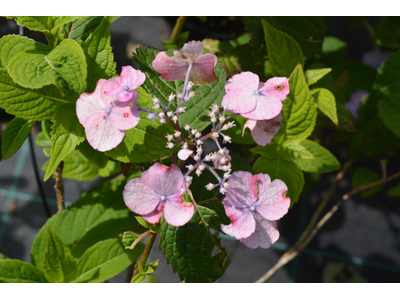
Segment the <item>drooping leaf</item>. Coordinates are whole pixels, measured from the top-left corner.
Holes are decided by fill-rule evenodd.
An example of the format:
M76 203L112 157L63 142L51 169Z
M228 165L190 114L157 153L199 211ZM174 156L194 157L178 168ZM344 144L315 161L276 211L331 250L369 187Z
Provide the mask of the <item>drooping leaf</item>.
M320 173L331 172L336 170L340 168L340 164L332 153L328 150L322 146L317 143L310 140L304 140L300 142L300 145L307 149L311 153L314 155L314 159L299 159L295 161L298 167L302 170L308 172L315 172Z
M305 74L307 85L309 86L316 83L320 79L324 77L327 74L333 70L330 68L322 68L320 69L312 69L306 70L304 74Z
M125 250L119 238L115 238L98 242L87 250L78 261L77 265L79 276L72 282L100 283L124 271L127 267L135 262L144 249L144 244L140 243L136 246L134 250Z
M46 278L49 282L56 283L70 282L78 276L77 270L77 266L73 256L71 254L70 250L55 233L50 226L47 226L47 237L46 250L44 254L43 267L43 271Z
M51 84L55 85L60 91L62 95L66 95L72 100L76 100L79 96L87 88L87 65L84 53L78 43L73 40L65 39L56 47L45 53L42 51L31 50L18 53L10 60L7 66L7 70L14 82L26 88L34 89L38 89Z
M352 178L352 188L353 190L365 185L369 184L373 182L378 181L381 179L377 174L370 170L365 168L359 168L354 171ZM379 185L379 186L374 187L366 191L361 194L361 197L366 197L371 196L375 194L380 191L383 187L383 185Z
M304 179L303 172L297 166L294 162L284 160L280 158L271 159L266 157L259 157L254 164L254 170L256 174L261 173L268 174L271 178L271 180L280 179L287 185L288 189L287 195L291 200L291 207L298 201L299 197L304 185Z
M400 94L398 94L392 97L391 97L386 100L382 100L377 103L379 116L390 130L399 137L400 137Z
M110 44L110 34L109 29L112 17L104 17L94 32L83 42L79 42L85 54L87 60L88 70L87 85L86 92L91 93L95 90L97 83L99 79L108 79L116 75L116 65Z
M70 154L76 147L78 145L85 140L85 134L83 126L80 123L76 115L75 105L71 104L65 104L58 108L53 118L54 125L53 123L51 134L51 151L49 164L44 178L45 182L55 171L60 162L64 160L66 156Z
M205 227L196 210L191 220L185 226L175 227L162 220L160 246L168 262L172 264L173 271L178 273L181 280L185 280L185 282L213 282L223 275L230 263L230 259L225 249L220 243L220 238L215 235L211 236ZM205 207L199 206L200 212L207 223L219 223L219 220L215 212ZM212 255L214 247L218 247L217 253Z
M338 125L338 119L336 107L336 101L334 96L329 90L322 88L316 88L318 89L313 89L311 92L314 98L315 102L317 106L324 114L330 118L335 125Z
M261 21L263 26L269 59L273 72L274 76L287 77L291 74L298 64L304 65L304 59L302 50L298 43L291 36L284 32L277 30L266 21L263 18Z
M46 227L48 224L61 239L71 250L72 255L76 258L80 258L85 251L99 241L116 237L121 233L127 230L137 231L137 222L132 212L126 206L122 197L122 192L126 182L125 178L121 176L106 183L102 183L97 185L82 195L73 205L51 217L40 230L33 243L31 253L31 259L33 264L41 268L47 240L46 231Z
M6 127L2 139L2 156L5 160L10 157L17 152L24 142L25 141L36 122L29 120L25 120L21 118L16 117L9 122Z
M33 265L19 260L5 259L0 261L0 282L3 283L44 283L48 282L43 273L40 269Z

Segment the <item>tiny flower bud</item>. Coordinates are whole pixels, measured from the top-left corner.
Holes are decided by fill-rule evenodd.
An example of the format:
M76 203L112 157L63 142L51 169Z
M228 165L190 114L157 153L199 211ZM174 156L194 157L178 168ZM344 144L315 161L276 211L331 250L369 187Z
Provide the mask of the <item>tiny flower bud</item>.
M195 92L193 91L192 90L189 94L189 98L191 98L195 97Z
M204 171L205 168L204 164L201 164L201 166L200 164L198 168L202 171Z
M197 146L197 153L201 155L203 152L203 150L201 146Z
M191 125L186 124L184 127L185 130L189 131L191 127L189 126Z
M215 188L215 185L211 183L209 183L205 186L206 188L206 189L210 191Z
M215 117L214 117L210 118L210 119L212 123L216 123L217 122L217 118Z
M183 194L186 193L186 188L182 187L180 190L182 195Z
M160 119L164 118L165 116L164 112L160 112L158 115Z
M174 123L176 123L178 121L178 117L176 116L174 116L171 118Z
M183 147L182 145L182 149L188 149L188 145L187 142L184 142Z
M155 104L159 104L160 102L160 101L157 97L153 97L152 100L154 103Z
M214 103L212 106L212 112L217 113L219 113L219 106L218 105Z
M173 112L169 111L167 112L167 116L171 118L174 114Z
M226 143L228 142L231 143L231 137L225 135L223 138L223 142Z
M197 169L195 173L196 173L197 176L200 176L202 173L203 172L199 169Z
M198 145L202 145L203 143L200 139L196 141L197 146Z
M192 182L193 177L189 176L186 177L186 182L188 183Z
M222 115L219 117L220 122L223 123L226 119L226 117Z
M165 124L166 122L165 118L160 118L160 122L161 124Z
M187 86L188 91L189 90L193 87L194 83L190 81L188 81Z
M173 140L173 135L171 134L167 134L166 137L169 142Z
M228 182L225 182L223 185L224 188L227 189L228 189L230 185L229 184Z
M170 142L166 144L168 145L166 147L170 149L174 148L174 144Z
M199 161L201 158L199 154L197 154L193 157L195 161Z
M156 110L160 109L160 104L155 104L154 107L155 111Z
M174 135L176 138L180 137L180 132L175 130Z
M225 173L224 174L224 179L226 179L226 180L230 178L231 176L232 175L228 172L227 172Z
M218 132L214 132L211 134L211 138L215 140L217 140L219 136Z
M226 189L222 187L221 187L219 191L220 193L224 195L226 193Z
M197 132L195 135L195 138L200 138L202 136L201 133Z
M191 165L187 165L186 168L191 171L194 169L194 166L190 164Z
M184 107L179 107L178 110L179 113L181 113L185 112L186 108Z
M172 102L174 100L175 96L172 92L168 99L169 102Z
M198 133L197 129L192 129L191 132L192 135L196 135Z

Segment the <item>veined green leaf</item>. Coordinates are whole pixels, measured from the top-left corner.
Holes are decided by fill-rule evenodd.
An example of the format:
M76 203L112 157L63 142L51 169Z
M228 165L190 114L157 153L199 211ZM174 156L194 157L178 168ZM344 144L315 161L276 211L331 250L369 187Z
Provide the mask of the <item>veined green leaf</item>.
M62 25L76 20L82 18L77 16L15 16L18 25L23 26L31 30L35 31L46 32L50 32Z
M16 117L8 123L5 129L2 139L2 156L5 160L10 157L17 152L24 142L25 141L36 122L29 120L25 120L21 118Z
M0 261L0 282L3 283L44 283L48 282L43 273L40 269L33 265L19 260L5 259Z
M304 72L306 79L308 87L309 86L316 83L320 79L324 77L327 74L333 70L330 68L323 68L321 69L310 69L305 71L305 74Z
M336 101L334 96L329 90L322 88L316 88L318 89L313 89L311 92L314 98L315 102L317 106L324 114L330 118L335 125L338 125L338 118L336 108Z

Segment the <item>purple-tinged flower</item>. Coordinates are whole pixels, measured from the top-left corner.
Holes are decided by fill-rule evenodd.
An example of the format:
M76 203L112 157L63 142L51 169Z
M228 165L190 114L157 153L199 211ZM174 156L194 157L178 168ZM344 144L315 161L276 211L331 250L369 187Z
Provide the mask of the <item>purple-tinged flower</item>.
M370 95L368 91L363 90L359 90L355 92L350 96L350 101L344 103L345 108L349 111L350 111L353 116L357 119L358 117L358 107L359 109L361 103Z
M105 93L107 95L116 95L118 101L123 102L128 101L132 99L135 103L138 98L139 94L136 90L139 86L143 84L146 78L145 74L139 70L135 70L132 66L123 66L120 78L122 80L118 83L118 87L115 88Z
M161 74L161 78L168 81L185 80L189 68L190 68L189 79L197 85L207 85L217 80L217 77L213 70L217 62L217 58L214 54L210 53L203 54L203 44L199 41L192 41L183 45L182 51L173 51L173 57L168 56L165 52L158 53L152 64L154 70Z
M189 222L192 217L195 209L191 203L183 201L181 189L185 186L183 174L177 166L173 165L169 168L157 162L147 170L143 172L140 178L134 178L126 184L123 194L125 203L133 212L141 215L148 222L154 224L159 222L163 212L166 222L174 226L181 226Z
M282 120L282 112L272 119L266 120L247 120L243 128L243 135L246 128L250 129L252 137L257 144L261 146L264 146L270 143L279 130Z
M95 91L91 94L83 93L78 99L76 103L76 111L79 121L85 129L86 136L89 143L93 148L103 152L114 148L120 144L124 137L125 131L134 127L140 122L140 115L139 110L135 107L133 102L118 102L115 95L108 96L104 92L114 88L118 85L119 77L115 77L108 80L100 79L97 84Z
M225 199L222 202L225 208L227 216L232 219L232 223L228 225L220 225L223 232L238 239L248 247L254 249L258 247L267 248L279 239L279 233L276 221L286 214L290 205L290 198L284 197L288 189L283 181L276 179L272 182L267 174L261 174L254 175L245 171L237 171L232 174L228 181L229 187L227 190Z
M363 54L363 58L362 59L363 63L367 65L373 67L371 68L378 69L381 65L381 64L387 60L392 53L393 52L388 51L382 52L379 50L373 50Z
M242 116L252 120L267 120L275 117L282 111L282 102L289 93L289 79L285 77L275 77L270 79L265 83L259 82L259 76L251 72L242 72L242 73L234 75L225 86L226 94L223 98L221 105L227 109Z

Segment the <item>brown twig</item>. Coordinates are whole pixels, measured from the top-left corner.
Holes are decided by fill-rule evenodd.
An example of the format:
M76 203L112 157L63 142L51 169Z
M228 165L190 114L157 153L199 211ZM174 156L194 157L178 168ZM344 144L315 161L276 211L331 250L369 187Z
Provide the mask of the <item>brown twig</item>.
M62 176L63 166L63 161L57 166L56 171L55 186L54 186L56 194L57 204L58 211L61 211L65 209L64 187L63 184Z
M342 203L349 199L353 195L360 193L390 181L400 176L400 172L392 176L360 187L349 192L342 196L341 198L323 218L314 226L313 226L311 231L305 236L302 235L303 239L295 243L296 247L293 247L283 255L275 265L265 274L258 280L255 282L261 283L266 281L272 277L275 273L278 270L289 262L297 256L309 243L315 235L322 227L334 214L338 209Z

